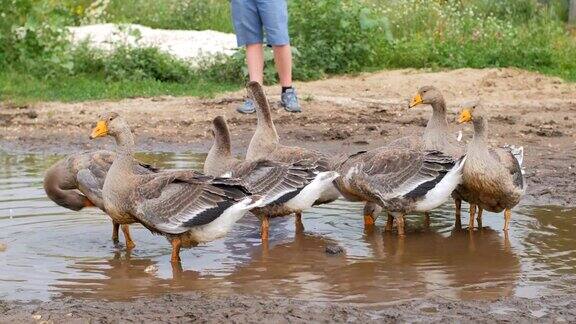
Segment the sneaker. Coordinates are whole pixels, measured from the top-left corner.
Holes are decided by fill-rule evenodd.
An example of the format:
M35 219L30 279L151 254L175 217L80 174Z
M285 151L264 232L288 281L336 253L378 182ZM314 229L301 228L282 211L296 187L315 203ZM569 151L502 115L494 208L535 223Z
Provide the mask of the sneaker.
M244 114L251 114L255 112L256 111L255 106L254 100L247 98L242 105L236 109L237 111L238 112Z
M280 104L286 111L291 112L301 112L301 108L298 102L298 100L295 89L294 88L290 88L285 91L285 92L281 94L281 100Z

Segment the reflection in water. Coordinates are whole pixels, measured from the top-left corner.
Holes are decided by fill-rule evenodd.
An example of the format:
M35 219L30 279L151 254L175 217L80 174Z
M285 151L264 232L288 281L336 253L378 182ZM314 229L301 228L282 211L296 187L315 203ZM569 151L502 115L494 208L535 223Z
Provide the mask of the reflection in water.
M485 229L472 232L452 229L454 215L450 205L433 213L431 229L425 229L420 216L408 218L408 235L404 238L378 230L364 233L361 217L361 205L340 201L306 212L303 219L306 227L306 233L295 235L291 218L274 219L269 247L261 245L256 217L245 217L226 238L182 253L183 267L173 268L169 262L170 247L162 237L150 235L143 227L135 226L134 235L140 244L131 254L115 247L109 240L109 223L106 216L96 210L74 213L56 206L45 198L41 186L42 171L56 160L58 156L14 156L0 154L0 218L0 243L9 246L0 256L0 299L45 299L66 296L118 300L175 292L194 291L282 296L306 300L350 302L373 307L394 301L439 296L455 299L491 299L515 295L534 296L567 291L566 280L574 280L576 238L571 233L575 231L574 210L520 207L515 214L509 238L501 232L501 217L488 213L484 218ZM140 158L165 168L200 168L203 156L175 154L147 155ZM339 255L328 255L325 251L328 245L340 245L346 252Z

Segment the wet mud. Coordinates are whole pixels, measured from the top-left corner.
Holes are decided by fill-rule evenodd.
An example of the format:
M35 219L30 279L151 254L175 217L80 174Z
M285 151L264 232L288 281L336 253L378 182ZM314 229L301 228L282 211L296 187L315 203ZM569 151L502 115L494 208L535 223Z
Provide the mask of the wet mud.
M88 134L99 113L113 109L123 113L134 128L140 150L164 154L142 153L138 158L163 168L200 168L204 156L187 152L207 152L211 139L207 133L213 116L225 114L231 126L234 150L241 157L253 131L256 116L239 116L232 111L242 101L242 91L213 99L173 98L131 99L117 102L41 103L18 107L4 101L0 110L0 221L0 322L68 322L72 320L100 322L137 321L174 322L252 322L271 321L300 322L441 321L574 321L576 300L576 238L572 236L576 228L576 133L576 87L553 78L511 69L468 70L428 73L405 70L339 78L297 85L305 113L289 114L277 109L273 116L284 143L318 148L329 153L349 153L378 146L400 136L420 134L431 112L428 108L408 110L405 103L419 85L434 84L444 90L452 119L459 103L481 95L490 109L491 143L524 145L528 193L514 213L510 235L502 233L502 215L486 214L482 231L454 230L452 206L448 204L434 213L431 227L427 229L419 215L410 216L406 240L378 230L364 233L361 218L362 205L343 202L314 209L304 215L305 234L295 235L292 218L279 219L272 224L271 243L265 247L259 241L256 220L248 215L226 239L183 252L183 265L175 268L168 263L170 249L166 242L136 225L134 231L137 248L131 252L110 242L111 226L105 215L93 209L77 213L59 208L45 198L41 189L42 172L64 154L82 150L112 146L110 141L88 141ZM458 128L464 131L465 139L470 138L472 129ZM275 88L267 89L273 102Z

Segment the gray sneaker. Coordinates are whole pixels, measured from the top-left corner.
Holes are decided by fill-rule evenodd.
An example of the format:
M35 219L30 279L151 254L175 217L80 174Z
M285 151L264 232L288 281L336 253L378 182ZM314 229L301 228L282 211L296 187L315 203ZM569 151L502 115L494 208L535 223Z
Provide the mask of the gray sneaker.
M244 114L251 114L255 112L256 111L255 106L255 104L253 100L249 98L247 98L241 106L236 109L237 111L238 112Z
M294 88L290 88L285 91L285 92L281 94L281 100L280 104L286 111L291 112L301 112L301 108L298 102L298 100L295 89Z

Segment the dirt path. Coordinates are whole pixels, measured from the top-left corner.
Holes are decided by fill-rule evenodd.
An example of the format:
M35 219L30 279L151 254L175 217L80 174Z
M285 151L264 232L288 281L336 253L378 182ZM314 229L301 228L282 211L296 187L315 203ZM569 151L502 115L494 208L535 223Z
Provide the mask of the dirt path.
M340 77L314 82L297 84L304 111L300 114L290 114L278 109L273 115L282 139L285 143L314 147L327 152L348 152L375 147L401 136L421 133L432 110L423 106L408 111L406 102L415 92L418 86L432 84L443 90L447 101L451 119L455 118L458 104L479 97L489 109L492 144L508 143L525 146L525 162L528 191L524 203L576 206L576 134L574 129L576 118L576 85L535 73L511 69L463 69L454 71L429 73L411 70L389 71L352 77ZM240 104L244 93L237 92L210 99L161 97L128 99L116 102L50 103L39 103L25 107L12 107L5 102L0 110L0 149L11 152L70 152L109 145L111 140L89 141L88 135L99 114L108 110L115 110L123 114L134 128L140 148L144 150L171 151L192 150L206 152L212 139L207 135L211 119L217 115L225 115L231 126L235 150L242 154L253 132L256 116L238 115L233 109ZM278 101L278 88L268 88L272 103ZM455 130L462 129L467 139L472 132L470 125L460 128L455 125Z

